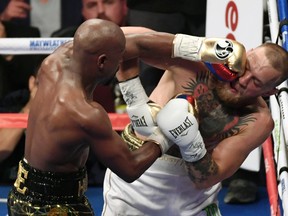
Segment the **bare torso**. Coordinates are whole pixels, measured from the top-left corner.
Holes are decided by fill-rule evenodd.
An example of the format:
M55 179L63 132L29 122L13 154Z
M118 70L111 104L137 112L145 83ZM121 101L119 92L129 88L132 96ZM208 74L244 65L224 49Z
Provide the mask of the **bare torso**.
M186 94L195 99L195 106L198 113L199 129L204 140L207 150L212 151L223 139L243 133L247 128L253 127L251 123L255 122L255 120L260 118L259 114L267 112L268 108L264 101L260 98L254 102L255 104L244 109L233 109L223 105L215 93L213 86L214 80L215 79L202 63L194 63L193 67L177 67L173 68L173 71L166 71L159 84L149 98L164 107L167 101L179 94ZM168 152L168 154L179 157L181 157L178 147L175 144ZM252 149L257 146L250 146L246 149Z

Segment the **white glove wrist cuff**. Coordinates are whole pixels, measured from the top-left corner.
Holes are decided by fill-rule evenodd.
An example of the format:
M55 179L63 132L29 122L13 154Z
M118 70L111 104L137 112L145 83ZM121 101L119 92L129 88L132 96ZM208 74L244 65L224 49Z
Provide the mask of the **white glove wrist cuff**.
M143 87L139 78L140 77L136 77L127 81L121 82L120 81L119 86L121 91L125 102L126 102L127 106L135 106L144 104L148 102L149 100L149 99Z
M156 143L157 144L158 144L161 150L162 154L165 154L172 145L173 143L165 137L165 135L160 132L161 131L157 129L148 137L148 141L149 140Z
M178 57L189 60L195 61L199 61L201 60L201 56L199 56L199 51L201 47L202 43L204 39L203 37L199 37L182 34L176 34L176 35L173 41L173 47L172 58Z
M187 151L187 149L185 149L185 150L180 148L180 151L183 159L188 162L195 162L203 158L207 152L206 148L203 148L197 152L191 152Z

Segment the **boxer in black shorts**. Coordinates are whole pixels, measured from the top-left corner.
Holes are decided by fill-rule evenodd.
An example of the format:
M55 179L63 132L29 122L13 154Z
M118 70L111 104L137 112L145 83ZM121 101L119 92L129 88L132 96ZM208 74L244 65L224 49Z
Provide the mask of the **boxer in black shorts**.
M37 79L38 89L31 105L27 126L24 159L20 162L18 176L9 196L8 201L8 211L10 216L23 215L90 215L94 214L87 199L84 195L87 185L85 166L89 151L93 151L98 159L106 166L110 168L127 182L131 182L138 178L158 157L168 149L171 145L157 128L154 133L141 149L131 152L117 132L113 131L109 117L102 106L93 100L93 92L97 84L109 81L115 75L125 49L125 37L122 30L115 23L98 19L90 19L82 24L77 30L73 40L62 45L44 60L39 70Z
M58 173L41 171L28 165L25 159L19 162L18 178L14 185L13 189L10 192L8 205L12 207L9 210L9 215L23 215L27 214L42 215L48 215L54 213L58 213L62 212L74 215L77 211L79 215L91 214L92 210L89 202L84 194L87 189L87 174L85 168L79 169L79 171L71 173Z

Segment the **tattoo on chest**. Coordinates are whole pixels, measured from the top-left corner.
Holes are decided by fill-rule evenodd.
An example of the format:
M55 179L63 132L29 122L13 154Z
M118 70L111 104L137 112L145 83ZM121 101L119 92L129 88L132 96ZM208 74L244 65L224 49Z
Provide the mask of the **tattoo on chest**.
M192 96L195 101L195 109L198 111L199 129L205 141L209 143L209 140L215 142L220 141L226 138L237 134L246 126L251 122L255 121L255 117L252 115L244 115L244 113L238 110L232 109L224 105L220 101L217 95L210 76L209 79L209 72L198 72L196 79L190 79L185 86L182 86L186 94Z

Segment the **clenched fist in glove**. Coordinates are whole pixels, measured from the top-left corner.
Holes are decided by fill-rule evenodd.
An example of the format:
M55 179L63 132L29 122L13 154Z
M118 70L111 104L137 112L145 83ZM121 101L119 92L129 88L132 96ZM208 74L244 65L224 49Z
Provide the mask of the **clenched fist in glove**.
M149 99L144 89L138 76L128 80L120 82L119 85L121 91L123 95L124 100L127 105L127 113L131 121L131 124L134 130L139 134L146 137L148 140L152 140L159 144L163 154L174 144L163 135L161 131L158 127L156 121L156 116L161 108L160 106L154 103L149 102Z
M203 139L198 129L198 124L197 120L193 114L193 109L186 99L178 98L169 101L159 112L157 116L157 122L159 127L166 136L168 138L172 141L179 146L182 157L185 161L192 162L198 161L199 159L203 158L207 151L204 144Z
M210 38L198 37L182 34L176 34L175 38L173 42L173 52L172 57L178 57L189 60L196 61L200 61L204 62L211 72L219 79L223 81L231 81L242 75L244 73L246 61L246 51L244 46L240 43L236 41L228 39L214 38Z

